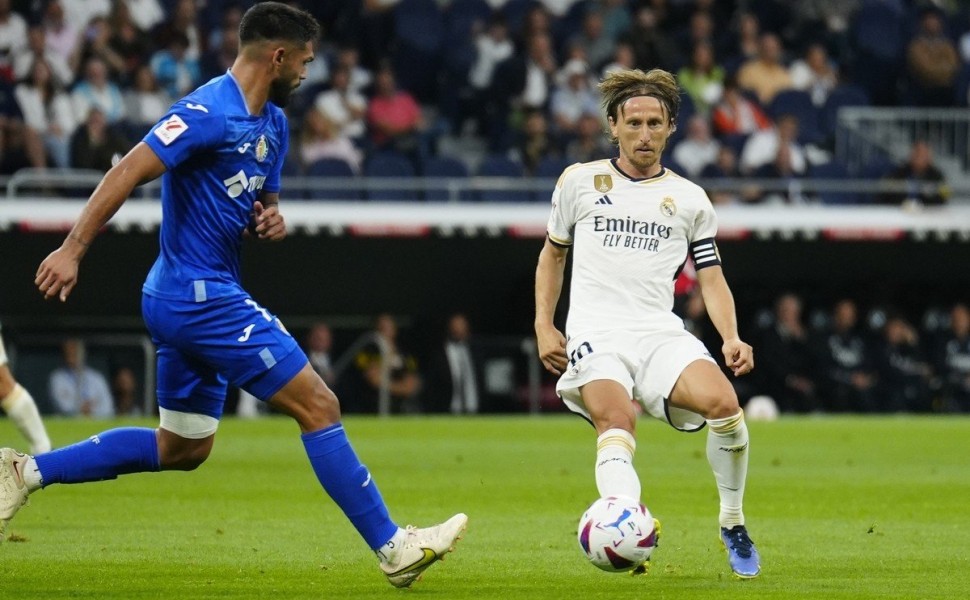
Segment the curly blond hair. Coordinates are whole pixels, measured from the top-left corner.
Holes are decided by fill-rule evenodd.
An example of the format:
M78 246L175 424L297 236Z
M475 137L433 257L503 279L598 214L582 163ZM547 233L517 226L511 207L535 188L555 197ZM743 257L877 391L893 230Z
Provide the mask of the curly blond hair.
M673 74L661 69L653 69L647 72L637 69L612 71L598 85L602 98L602 105L607 116L615 123L619 121L618 114L625 102L631 98L639 96L647 96L656 98L664 108L671 126L675 129L680 105L680 90ZM617 144L617 139L610 134L611 142Z

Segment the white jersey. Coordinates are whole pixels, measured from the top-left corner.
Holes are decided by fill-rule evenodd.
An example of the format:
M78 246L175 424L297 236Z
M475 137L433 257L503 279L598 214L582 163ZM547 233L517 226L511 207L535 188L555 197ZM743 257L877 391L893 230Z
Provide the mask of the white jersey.
M656 178L632 179L617 167L614 159L575 164L563 171L552 197L552 211L547 227L548 239L557 246L573 248L572 281L566 331L570 338L590 332L622 331L652 331L683 327L682 320L672 312L674 282L691 252L697 270L721 264L714 241L717 228L716 216L704 189L664 168Z

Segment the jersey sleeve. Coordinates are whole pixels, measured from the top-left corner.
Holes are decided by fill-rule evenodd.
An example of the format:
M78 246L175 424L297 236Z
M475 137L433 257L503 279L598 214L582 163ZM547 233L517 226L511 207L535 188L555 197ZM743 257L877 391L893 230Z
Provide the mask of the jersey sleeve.
M263 186L263 191L271 193L278 193L281 188L281 174L283 166L288 154L289 137L288 126L286 119L281 112L277 119L277 129L279 142L279 146L275 162L268 174Z
M551 201L552 210L547 225L547 237L553 244L564 248L572 246L575 224L575 212L573 199L575 195L574 184L567 176L569 169L566 170L560 178L553 193Z
M223 115L210 113L208 108L198 104L179 102L155 125L143 139L170 171L190 156L215 145L223 138L225 131L225 121Z
M705 198L701 208L695 216L692 238L689 245L690 255L694 262L696 271L721 264L720 256L716 244L715 238L717 231L717 221L716 214L709 200Z

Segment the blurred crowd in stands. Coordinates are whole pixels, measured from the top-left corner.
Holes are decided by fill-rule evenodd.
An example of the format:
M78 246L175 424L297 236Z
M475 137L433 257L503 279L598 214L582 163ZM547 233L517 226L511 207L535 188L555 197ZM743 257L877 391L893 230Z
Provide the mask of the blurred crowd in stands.
M970 75L970 10L948 2L892 0L325 0L297 3L316 15L325 31L305 82L287 109L293 125L286 175L336 176L373 175L460 177L471 175L556 177L569 163L611 157L595 82L612 69L661 67L676 73L684 90L679 125L664 160L673 171L692 177L752 177L788 180L805 176L838 178L849 174L833 155L837 110L846 106L967 106ZM0 0L0 176L28 167L110 168L112 157L134 145L177 98L230 67L238 46L237 25L250 0ZM929 146L917 140L906 165L882 159L864 174L868 177L942 183ZM769 195L754 188L747 192L711 192L714 202L800 201L797 193ZM871 197L878 202L945 203L945 187L923 194L889 194Z

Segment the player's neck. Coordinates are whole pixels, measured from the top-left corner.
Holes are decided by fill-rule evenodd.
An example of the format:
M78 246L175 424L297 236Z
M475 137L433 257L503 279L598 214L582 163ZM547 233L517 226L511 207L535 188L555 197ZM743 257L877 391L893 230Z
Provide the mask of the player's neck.
M267 72L262 66L246 60L241 56L236 58L230 69L232 75L238 84L242 93L250 115L261 115L268 100L270 84L273 75Z
M641 166L636 166L629 160L621 154L616 162L616 166L625 174L634 179L646 179L654 177L661 173L662 169L661 163L659 159L649 165Z

